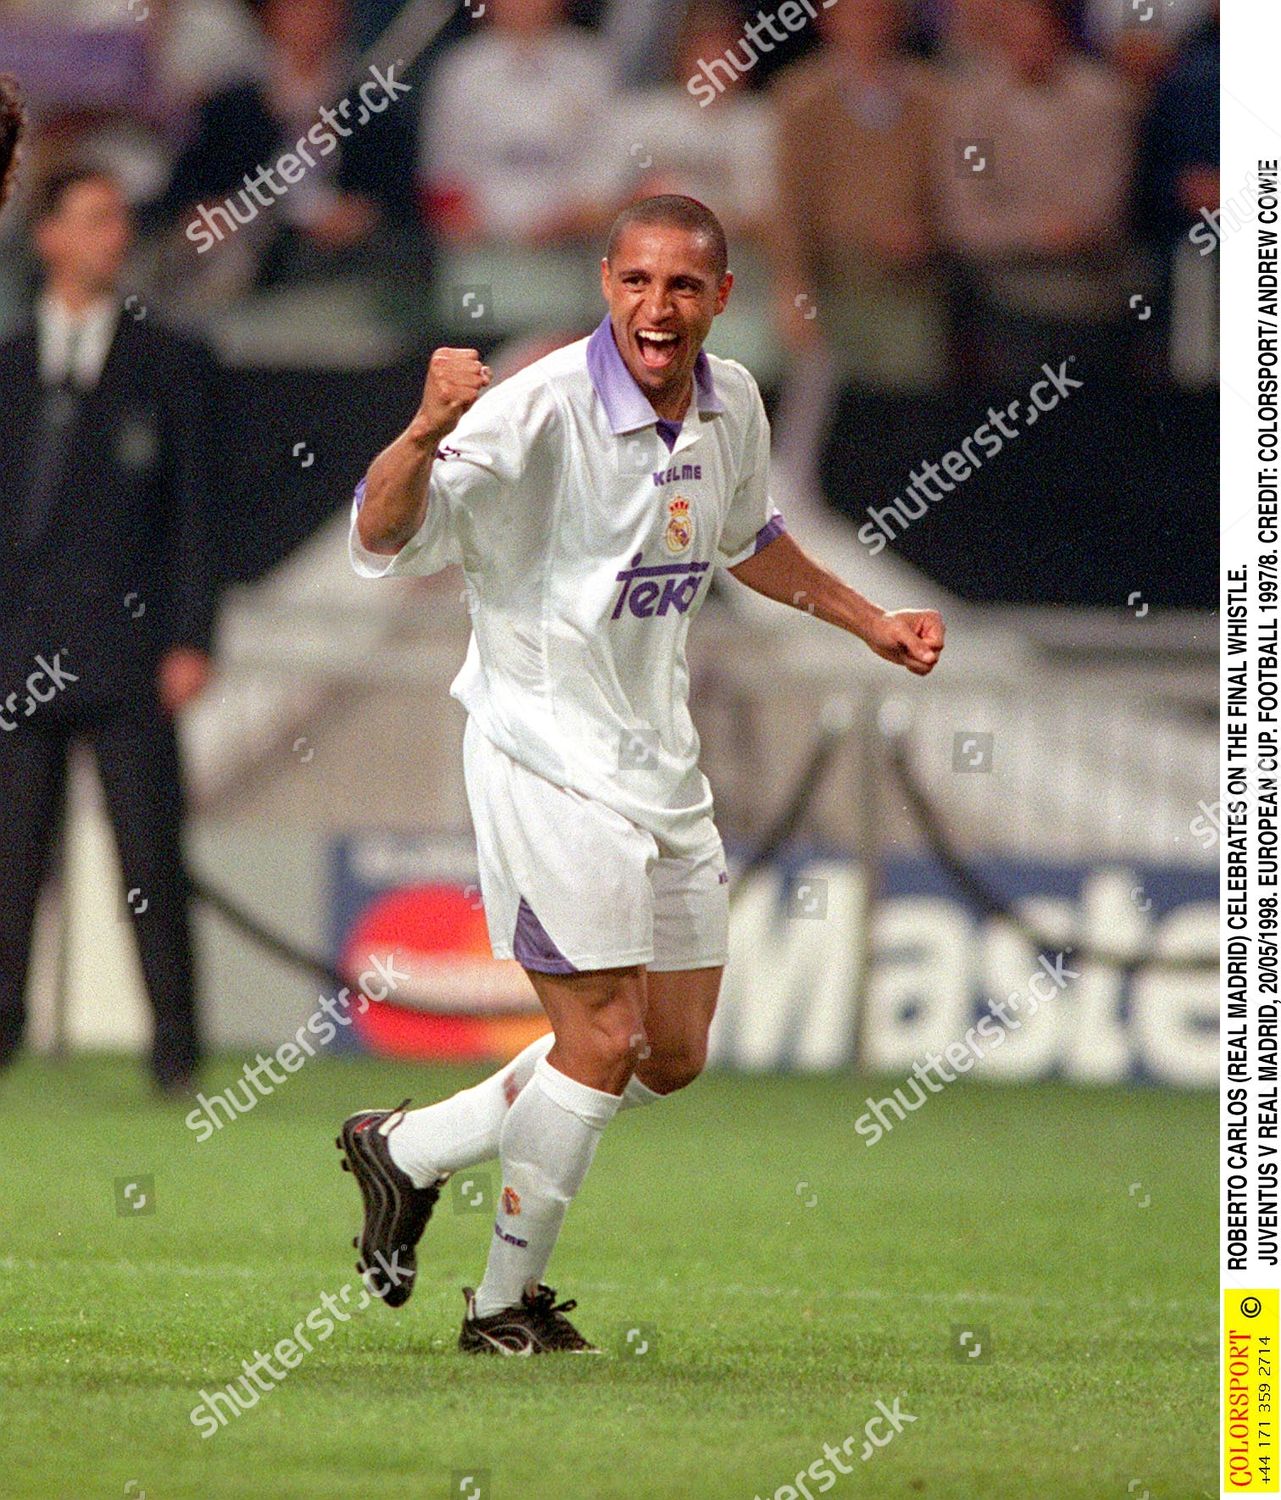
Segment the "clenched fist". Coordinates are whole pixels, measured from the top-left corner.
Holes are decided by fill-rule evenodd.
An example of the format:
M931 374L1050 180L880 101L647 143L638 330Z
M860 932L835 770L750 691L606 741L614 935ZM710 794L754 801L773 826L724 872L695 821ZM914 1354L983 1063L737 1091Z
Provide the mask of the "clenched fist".
M872 625L865 638L872 650L886 660L905 667L914 674L923 676L932 671L944 647L944 626L939 612L932 610L902 610L884 614Z
M431 356L416 424L436 438L448 435L490 382L492 374L482 362L476 349L456 349L444 347L435 350Z

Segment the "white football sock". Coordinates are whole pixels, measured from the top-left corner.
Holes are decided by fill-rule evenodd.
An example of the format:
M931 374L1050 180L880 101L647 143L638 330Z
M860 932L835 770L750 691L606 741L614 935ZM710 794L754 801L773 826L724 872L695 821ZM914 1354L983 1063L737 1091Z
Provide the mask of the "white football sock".
M444 1173L479 1164L498 1155L501 1130L511 1104L533 1076L536 1063L548 1053L555 1039L551 1032L529 1044L512 1062L484 1081L435 1104L408 1112L386 1137L392 1159L418 1187L425 1187ZM621 1109L640 1107L665 1097L649 1088L633 1075L622 1095Z
M619 1109L626 1109L644 1106L667 1097L644 1084L634 1073L625 1087Z
M535 1064L549 1052L555 1038L551 1032L529 1044L511 1063L478 1084L433 1105L408 1112L387 1136L388 1148L395 1164L408 1173L417 1188L427 1186L442 1174L477 1164L498 1155L500 1132L510 1106L533 1075Z
M537 1062L533 1078L509 1110L501 1132L500 1158L504 1180L485 1277L475 1299L475 1314L482 1318L519 1303L525 1289L541 1282L569 1205L582 1185L604 1128L620 1106L620 1097L589 1087L555 1070L544 1057Z

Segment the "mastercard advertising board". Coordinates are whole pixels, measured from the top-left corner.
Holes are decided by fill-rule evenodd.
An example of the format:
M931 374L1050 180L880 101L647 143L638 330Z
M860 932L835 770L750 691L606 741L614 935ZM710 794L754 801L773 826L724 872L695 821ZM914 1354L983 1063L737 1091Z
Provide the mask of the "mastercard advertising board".
M353 1006L352 1034L357 1045L375 1054L431 1061L506 1060L549 1028L526 975L514 960L497 961L492 957L470 833L449 837L358 830L333 840L329 870L332 955L345 975L377 974L380 978L366 992L370 1004Z

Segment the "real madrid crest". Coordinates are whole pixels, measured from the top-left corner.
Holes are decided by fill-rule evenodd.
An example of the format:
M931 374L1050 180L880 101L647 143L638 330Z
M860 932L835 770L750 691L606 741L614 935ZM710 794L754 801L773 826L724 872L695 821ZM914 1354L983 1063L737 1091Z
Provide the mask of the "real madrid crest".
M665 544L668 551L673 554L684 553L692 543L694 534L694 523L689 500L678 496L667 503L668 518L665 534Z

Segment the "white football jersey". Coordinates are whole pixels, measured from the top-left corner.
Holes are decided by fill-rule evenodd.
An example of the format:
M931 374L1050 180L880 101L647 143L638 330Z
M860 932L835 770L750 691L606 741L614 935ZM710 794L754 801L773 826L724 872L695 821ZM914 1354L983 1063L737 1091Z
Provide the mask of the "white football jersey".
M353 566L362 577L428 575L456 561L465 571L473 631L464 665L451 689L483 734L508 755L541 776L603 804L653 834L664 853L681 854L696 848L712 806L710 788L698 765L699 741L688 710L687 631L708 590L713 567L738 565L780 534L784 525L768 494L769 427L755 380L738 362L700 354L691 406L679 430L659 418L622 361L607 317L591 337L554 352L482 394L439 450L431 468L427 516L420 531L392 557L364 549L355 525L364 481L353 503L350 548Z

